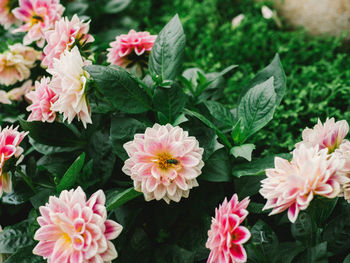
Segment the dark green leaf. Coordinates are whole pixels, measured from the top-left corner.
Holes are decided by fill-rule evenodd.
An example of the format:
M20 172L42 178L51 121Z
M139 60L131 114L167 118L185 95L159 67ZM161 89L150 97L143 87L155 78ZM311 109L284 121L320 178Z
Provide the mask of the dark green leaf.
M264 175L258 175L246 177L237 178L235 181L234 187L235 191L239 196L241 198L248 196L252 196L258 193L260 189L261 185L261 180L262 180L267 177L263 174Z
M282 263L280 262L287 263L292 263L293 259L300 253L304 250L305 250L305 246L302 243L298 242L292 243L294 242L289 242L287 243L282 243L279 245L277 253L273 261L275 263Z
M254 77L242 91L240 97L240 101L244 95L253 87L260 84L273 77L273 85L276 96L275 104L277 107L280 103L284 95L286 87L286 77L278 54L276 54L272 62L265 68Z
M110 14L112 14L120 12L124 10L130 4L131 0L109 0L109 1L104 7L104 12Z
M137 191L132 187L123 191L114 191L111 195L107 197L107 200L106 205L107 211L110 211L118 207L135 198L141 195L142 193Z
M204 103L208 109L210 113L214 118L218 120L224 124L229 127L233 127L235 124L236 123L234 115L232 114L230 110L220 103L215 101L206 101Z
M308 211L312 218L317 224L318 226L322 226L322 225L328 218L332 213L337 203L338 199L339 198L331 198L333 199L318 196L314 198L314 199L311 203L308 209Z
M260 175L264 175L266 169L275 167L274 166L274 161L275 157L278 157L283 158L288 160L291 159L291 154L287 153L283 154L279 154L262 158L255 159L249 163L244 163L239 165L235 165L233 168L232 174L236 177L249 176Z
M255 86L249 90L247 92L242 98L238 106L237 111L237 118L242 120L243 128L244 126L245 140L247 138L261 129L272 119L276 106L275 102L276 100L276 94L274 90L273 81L273 76L271 78L262 83Z
M202 174L199 178L199 179L208 181L213 182L228 182L232 180L231 171L231 166L229 156L226 151L225 149L220 149L213 153L210 157L205 163L205 165L203 169Z
M149 99L144 91L139 87L138 83L128 72L123 69L119 67L109 67L97 65L91 65L84 68L89 72L91 76L96 82L98 86L99 90L102 94L115 108L127 113L131 113L135 114L144 112L151 109Z
M28 226L27 221L24 221L16 225L5 227L1 233L0 231L0 253L13 253L17 251L17 249L27 246L31 245L35 242L34 241L28 232Z
M73 163L68 169L64 175L60 182L57 186L57 192L60 192L66 189L70 189L75 183L83 166L85 159L85 153L82 153Z
M252 151L255 149L255 145L253 144L242 144L244 145L236 146L232 147L230 151L230 152L235 158L242 157L249 161L250 163L252 155Z
M43 263L48 262L41 257L33 254L33 246L27 246L25 247L20 248L16 251L17 252L13 254L4 262L9 263Z
M49 196L54 195L54 190L52 189L44 189L40 191L37 194L30 198L30 201L34 208L37 209L41 206L46 204L45 203L48 201L49 197Z
M221 140L222 140L223 143L230 148L232 148L232 146L225 134L218 129L213 123L204 116L201 114L197 112L186 109L185 108L185 112L191 116L193 116L199 119L200 120L209 127L213 129Z
M324 243L320 243L315 246L308 249L299 256L298 257L296 262L305 263L328 263L327 246L327 242L322 242Z
M144 132L147 127L145 124L138 120L132 118L120 117L113 117L111 121L111 125L110 136L111 139L113 152L118 155L118 157L124 160L128 158L127 154L123 147L123 144L133 139L135 133L140 132Z
M162 124L170 123L172 124L181 112L186 104L187 100L187 96L183 91L181 86L175 82L170 89L160 88L161 87L156 88L153 100L155 109L164 115L166 119L166 123Z
M291 231L292 235L295 239L300 241L307 245L311 244L313 236L313 232L315 231L316 227L310 216L305 212L300 212L296 221L291 226Z
M350 255L349 253L345 259L344 259L343 263L350 263Z
M174 80L178 74L181 68L182 61L185 45L185 35L180 21L178 15L175 15L167 25L162 29L157 38L152 48L149 59L149 69L152 74L160 76L164 80Z
M79 146L71 147L59 147L51 146L39 143L38 142L31 138L29 138L29 142L33 147L36 151L44 155L55 153L68 152L78 150L82 147Z
M78 138L76 136L73 132L64 125L56 122L54 123L34 122L28 122L19 117L20 125L24 131L29 131L29 136L39 143L47 145L63 147L82 147L85 143Z
M194 263L194 252L192 251L187 250L176 245L166 245L160 247L155 251L154 260L155 263L180 263L178 262Z
M278 246L279 242L277 237L275 233L270 227L270 226L261 220L258 220L255 225L251 228L250 232L251 232L251 242L265 259L269 259L273 257L278 249Z

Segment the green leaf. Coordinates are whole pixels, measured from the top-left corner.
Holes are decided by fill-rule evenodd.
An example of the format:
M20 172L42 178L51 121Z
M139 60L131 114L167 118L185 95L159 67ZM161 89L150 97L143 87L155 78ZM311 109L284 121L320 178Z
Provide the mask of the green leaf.
M234 115L232 114L230 110L220 103L215 101L206 101L204 103L208 109L210 113L213 117L221 122L227 126L230 127L234 126L236 123Z
M33 139L31 138L29 138L29 142L33 147L36 151L44 155L55 153L67 152L71 152L77 150L78 150L82 147L78 146L70 147L59 147L51 146L39 143Z
M239 101L243 98L246 93L253 87L262 83L273 77L273 85L276 96L275 104L277 107L280 103L284 95L286 87L286 77L278 54L276 54L272 62L265 68L260 72L249 82L247 86L244 87L240 95L240 97Z
M234 125L231 132L231 137L235 144L239 144L244 141L244 127L242 125L242 119L239 119Z
M108 131L96 131L91 137L89 144L88 152L89 156L93 159L93 174L98 174L99 176L98 181L100 185L104 185L108 180L113 173L114 165L116 161L116 157L113 153L112 145Z
M261 129L272 119L276 106L276 94L274 90L273 83L273 76L264 82L255 86L249 90L247 92L242 98L238 106L237 111L237 118L242 120L243 128L244 126L245 140L247 138Z
M219 149L211 155L209 159L205 162L205 166L203 168L202 175L200 175L199 179L202 180L213 182L228 182L232 180L231 173L231 166L229 156L226 151L225 149Z
M44 189L40 191L37 194L30 198L30 201L34 208L37 209L41 206L45 204L48 200L51 195L54 195L54 190L52 189Z
M343 263L350 263L350 255L349 253L345 259L344 259Z
M113 116L111 122L110 137L111 139L113 152L120 158L124 160L128 158L127 154L123 147L123 144L133 139L135 133L140 132L144 132L147 127L144 123L138 120L131 118Z
M244 145L236 146L232 147L230 151L230 152L235 158L242 157L249 161L250 163L252 155L252 151L255 149L255 145L253 144L242 144Z
M285 242L287 243L282 243L279 245L277 253L272 262L277 263L282 263L280 262L287 263L292 263L293 259L304 250L305 250L305 246L302 243L298 242Z
M181 86L175 82L170 89L160 88L162 87L157 87L153 98L154 106L156 110L164 115L166 119L166 123L162 123L164 124L169 123L173 123L180 114L186 104L188 99L186 95L183 91Z
M328 263L327 246L327 242L322 242L313 247L309 248L299 256L297 257L295 262L306 263Z
M263 174L264 175L258 175L246 177L237 178L235 181L234 187L235 191L238 195L238 196L242 198L248 196L252 196L258 193L260 189L261 184L261 180L262 180L267 177Z
M128 7L128 6L131 2L131 0L109 0L107 4L105 5L103 9L105 13L109 14L113 14L118 13L122 11L126 8Z
M236 177L248 176L263 175L265 174L265 170L269 168L273 168L274 166L274 161L275 157L278 157L283 158L289 160L291 159L291 154L287 153L283 153L285 154L280 154L269 156L262 158L255 159L249 163L245 163L237 165L236 164L233 168L232 174Z
M185 113L190 114L188 115L193 116L197 118L209 127L213 129L221 140L222 140L223 143L230 148L232 148L232 146L225 134L218 129L213 123L201 114L197 112L186 109L185 108Z
M328 242L328 250L335 254L340 254L350 249L350 241L349 243L350 235L350 219L349 221L350 213L350 208L348 203L344 200L338 200L345 203L343 207L333 219L328 223L323 232L323 240Z
M33 194L27 185L25 189L24 187L18 188L18 184L16 187L16 190L9 194L5 193L4 194L2 197L2 203L16 205L22 204L29 200L29 199Z
M311 244L312 240L313 232L315 231L316 227L316 226L309 215L305 212L301 212L298 216L297 220L291 226L291 231L292 235L295 239L300 241L307 245Z
M49 145L57 147L57 146L62 147L76 147L80 148L84 146L85 142L76 137L74 133L63 124L57 122L53 123L36 122L28 122L19 117L20 125L24 131L29 131L29 136L37 142L41 144Z
M0 231L0 253L14 253L20 248L31 245L35 242L34 241L28 232L28 225L27 221L24 221L20 223L12 226L5 227L1 233Z
M129 72L119 67L109 67L97 65L90 65L85 67L85 68L96 82L100 91L107 101L109 101L115 109L118 109L124 112L129 113L135 114L144 112L151 109L150 103L149 99L147 95L139 86L137 81L131 76Z
M60 192L66 189L70 189L74 184L76 181L83 166L85 159L85 153L83 152L73 163L68 169L64 175L60 182L57 186L57 192Z
M28 246L20 248L5 261L7 263L43 263L48 262L41 257L33 254L33 246Z
M155 263L180 263L178 262L194 263L195 261L195 253L196 252L187 250L176 245L165 245L161 246L156 249L154 257Z
M318 226L322 226L323 224L329 217L332 213L337 203L338 199L339 198L332 198L332 199L324 197L318 196L316 196L311 203L307 210L314 221L315 221Z
M158 35L150 53L149 60L149 69L151 74L160 76L164 80L174 80L178 74L181 69L182 60L184 52L185 44L186 40L182 25L177 14L171 20L161 31Z
M269 259L273 257L278 249L278 246L279 242L277 237L275 233L270 227L270 226L261 220L258 220L255 224L250 230L251 234L251 238L250 242L258 249L260 255L262 255L265 259Z
M142 193L137 191L132 187L123 191L114 191L111 195L107 197L106 207L107 211L110 211L120 206L121 206L127 202L141 195Z

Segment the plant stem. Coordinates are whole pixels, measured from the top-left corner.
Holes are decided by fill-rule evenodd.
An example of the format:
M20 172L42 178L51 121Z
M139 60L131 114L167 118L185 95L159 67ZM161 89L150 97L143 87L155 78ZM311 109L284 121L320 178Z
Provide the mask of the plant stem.
M34 193L36 193L36 190L33 185L30 179L18 168L16 168L16 171L19 175L20 173L21 178L24 180Z

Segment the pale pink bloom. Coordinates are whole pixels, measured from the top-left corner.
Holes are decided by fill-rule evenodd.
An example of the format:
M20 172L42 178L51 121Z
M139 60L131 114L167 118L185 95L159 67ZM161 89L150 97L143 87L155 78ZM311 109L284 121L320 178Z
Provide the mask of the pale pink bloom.
M242 22L244 20L245 16L244 14L240 14L238 15L232 19L232 29L234 29L238 27Z
M247 258L246 252L243 246L249 239L251 235L247 228L240 225L248 215L248 211L246 209L250 201L248 197L239 202L236 194L235 193L229 202L228 202L226 197L222 204L217 208L215 210L215 218L212 218L211 228L208 232L208 239L206 243L206 247L211 250L207 263L235 263L246 262Z
M264 5L261 9L262 16L266 19L271 19L273 16L274 15L272 10L268 7Z
M10 99L9 99L6 91L2 90L0 90L0 103L5 104L11 104L11 103Z
M12 11L16 18L25 23L17 29L13 31L14 33L21 32L27 32L23 40L24 44L28 45L35 41L39 47L43 47L45 42L44 33L54 27L56 21L60 20L62 13L63 15L64 8L59 2L59 0L19 0L19 7Z
M124 34L117 36L114 42L110 43L111 48L108 48L107 60L110 64L117 65L130 70L133 66L137 66L135 70L138 75L141 71L141 67L147 66L148 56L150 52L157 37L156 35L152 35L148 32L137 32L131 29L128 34Z
M15 55L20 55L22 56L24 60L26 65L30 68L34 67L35 62L38 60L40 60L41 56L42 53L38 51L31 47L27 46L24 45L20 43L17 43L13 45L9 45L8 47L11 53Z
M6 86L15 84L17 82L22 81L30 77L30 69L35 66L35 61L39 58L40 52L35 51L33 48L25 46L21 44L16 44L14 45L10 45L8 50L0 54L0 83L6 85Z
M3 170L6 161L13 157L18 159L17 164L21 161L23 150L19 145L23 139L27 134L27 132L17 132L18 127L14 128L12 127L7 127L0 131L0 198L3 192L7 192L8 193L12 191L12 184L11 179L7 171Z
M88 35L90 21L83 23L76 14L71 18L71 21L66 17L56 22L54 30L50 30L45 33L45 39L47 40L47 44L44 49L44 53L45 55L42 64L48 68L52 68L53 64L53 59L55 58L59 59L64 50L68 49L69 50L77 43L79 47L83 47L86 44L94 41L94 39L89 33Z
M143 192L146 201L163 199L168 203L172 200L176 202L180 201L181 197L188 197L190 189L199 185L196 179L201 173L201 170L204 165L202 160L203 148L200 148L198 142L195 137L189 136L188 132L177 126L175 127L169 124L162 126L158 124L154 124L153 128L147 128L144 134L134 134L134 140L126 143L123 146L130 158L126 160L122 169L125 174L129 175L134 182L135 190Z
M347 134L349 130L349 126L346 120L343 120L335 122L334 118L328 119L328 117L323 125L318 118L318 123L312 128L314 129L306 128L302 133L303 141L296 144L297 149L301 144L306 144L307 146L312 147L318 145L320 149L328 148L329 153L335 152L333 151L338 148Z
M278 157L275 158L275 168L266 170L267 179L262 180L262 186L260 193L267 201L264 210L272 208L270 215L281 213L288 208L288 218L293 224L296 220L300 210L305 210L315 195L319 195L329 198L335 198L341 191L341 186L350 180L344 174L340 172L344 166L344 160L333 155L328 155L328 149L319 150L319 146L311 147L303 144L293 151L293 155L292 162Z
M15 84L17 82L22 81L30 77L30 70L26 64L22 55L15 55L8 51L4 53L0 54L0 83L5 85L7 86Z
M25 97L33 103L27 107L27 111L32 111L28 118L28 121L52 122L56 119L56 112L51 109L52 105L57 101L57 97L55 93L49 86L50 78L46 77L43 77L40 82L38 81L35 82L35 90L30 92Z
M89 74L82 68L85 66L91 64L91 61L85 60L81 57L78 47L76 46L70 51L66 49L59 59L54 58L53 68L46 70L53 76L49 86L58 97L57 101L52 105L51 110L63 113L63 118L64 120L68 119L68 123L71 123L75 116L81 121L86 129L87 123L92 123L90 109L87 96L85 92L87 79L89 78Z
M344 139L342 143L340 144L339 148L335 150L334 154L339 158L343 159L345 162L345 164L342 170L342 171L349 179L350 181L350 143L348 140ZM347 182L342 185L342 191L340 196L344 196L344 199L348 201L350 204L350 182Z
M110 263L113 259L117 258L117 252L112 242L110 241L118 237L122 230L122 226L114 221L107 219L107 213L105 205L105 196L102 190L96 192L87 200L84 192L79 186L76 190L62 191L59 197L51 196L45 206L39 208L41 216L37 218L40 228L35 232L34 239L40 241L33 250L34 254L41 256L49 263L61 263L65 262L74 263Z
M11 0L0 0L0 25L2 25L5 29L9 29L11 25L12 25L18 22L14 16L11 12L10 8L11 4Z
M22 101L24 96L32 90L34 89L33 85L32 84L32 80L28 80L20 87L19 88L15 88L11 90L7 93L8 98L13 101Z

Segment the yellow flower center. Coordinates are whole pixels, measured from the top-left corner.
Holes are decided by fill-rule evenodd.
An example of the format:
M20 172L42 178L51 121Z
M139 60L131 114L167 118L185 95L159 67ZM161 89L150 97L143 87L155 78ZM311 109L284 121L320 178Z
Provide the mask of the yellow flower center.
M65 242L65 244L69 245L73 242L72 241L70 237L67 233L63 233L63 235L62 236Z
M32 24L30 25L33 25L40 22L44 22L44 20L42 16L35 14L31 17L30 23Z
M156 162L157 162L160 169L166 170L170 168L175 168L178 164L179 166L179 161L171 156L169 153L162 153L160 154L159 154Z

